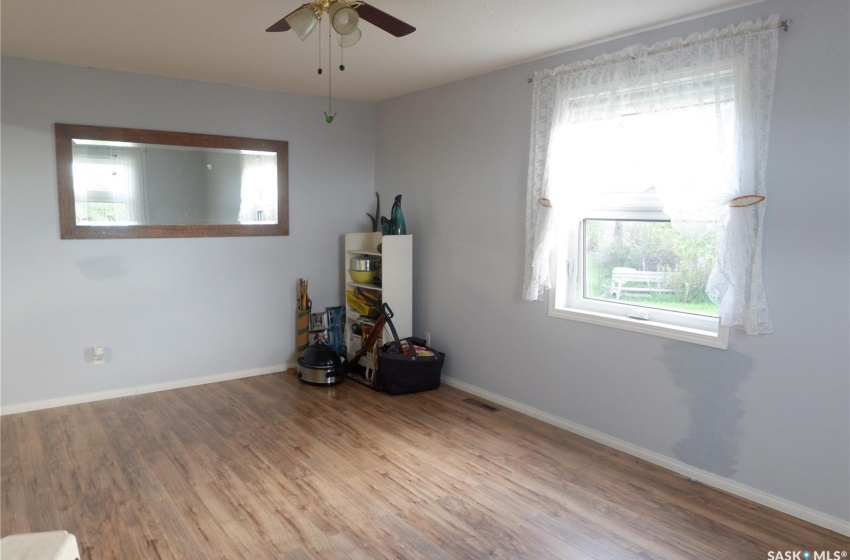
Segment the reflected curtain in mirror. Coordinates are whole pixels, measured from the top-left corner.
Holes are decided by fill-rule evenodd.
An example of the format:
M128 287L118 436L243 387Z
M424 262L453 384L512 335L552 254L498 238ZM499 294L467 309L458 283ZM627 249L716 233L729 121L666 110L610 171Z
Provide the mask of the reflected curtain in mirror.
M73 175L76 224L104 225L135 225L148 223L145 195L142 187L145 183L145 150L140 148L125 148L114 145L91 145L76 143L72 145L73 153Z
M277 219L276 210L276 192L274 179L276 171L274 154L259 152L242 154L241 198L239 212L239 223L262 222L274 223Z
M63 239L95 238L250 236L288 234L288 142L280 141L161 131L55 124L60 214L60 232Z

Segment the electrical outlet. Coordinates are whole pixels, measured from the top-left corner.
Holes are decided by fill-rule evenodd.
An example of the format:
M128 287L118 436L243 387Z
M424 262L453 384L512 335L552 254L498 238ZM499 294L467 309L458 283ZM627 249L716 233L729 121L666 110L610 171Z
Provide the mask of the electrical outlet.
M105 351L104 347L99 347L92 347L92 360L95 365L100 365L105 363Z
M425 331L424 335L425 337L426 342L426 346L429 347L431 346L431 334L429 331Z

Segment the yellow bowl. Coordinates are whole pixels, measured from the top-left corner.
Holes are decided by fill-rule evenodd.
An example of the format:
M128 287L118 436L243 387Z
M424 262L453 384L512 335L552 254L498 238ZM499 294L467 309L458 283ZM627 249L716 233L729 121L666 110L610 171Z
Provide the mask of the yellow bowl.
M349 272L353 281L360 283L371 283L375 277L376 271L360 271L350 270Z

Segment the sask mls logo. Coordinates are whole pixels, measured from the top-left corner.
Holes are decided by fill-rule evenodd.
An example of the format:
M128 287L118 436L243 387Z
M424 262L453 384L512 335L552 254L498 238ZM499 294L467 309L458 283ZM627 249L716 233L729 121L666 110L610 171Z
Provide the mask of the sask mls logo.
M768 560L841 560L847 558L848 554L846 551L770 551L767 556Z

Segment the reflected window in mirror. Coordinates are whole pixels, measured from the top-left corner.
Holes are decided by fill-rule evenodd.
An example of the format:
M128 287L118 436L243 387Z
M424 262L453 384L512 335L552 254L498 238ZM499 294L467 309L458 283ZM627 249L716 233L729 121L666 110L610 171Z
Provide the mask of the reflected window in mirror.
M130 225L147 223L146 208L142 186L144 182L144 149L136 147L118 147L117 143L94 145L75 140L73 147L73 173L74 195L77 224L106 225Z
M66 239L91 238L248 236L288 234L288 143L279 141L173 132L56 124L56 135L61 237Z

